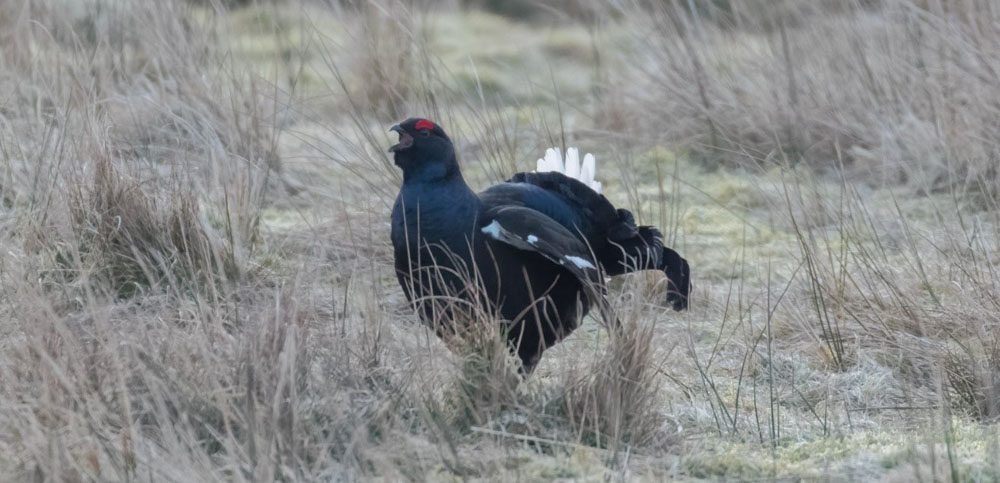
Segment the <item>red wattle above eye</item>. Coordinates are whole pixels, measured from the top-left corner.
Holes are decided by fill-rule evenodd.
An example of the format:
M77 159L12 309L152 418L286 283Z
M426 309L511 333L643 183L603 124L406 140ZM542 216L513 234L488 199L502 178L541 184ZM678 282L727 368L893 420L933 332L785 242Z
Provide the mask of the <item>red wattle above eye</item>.
M435 126L433 122L425 119L420 119L422 120L417 121L414 127L417 130L433 130Z

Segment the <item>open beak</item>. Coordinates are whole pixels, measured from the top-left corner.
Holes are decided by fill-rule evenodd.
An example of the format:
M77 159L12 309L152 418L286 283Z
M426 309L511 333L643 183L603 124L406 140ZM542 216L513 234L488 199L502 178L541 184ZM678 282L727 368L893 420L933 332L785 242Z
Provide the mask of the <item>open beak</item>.
M399 133L399 142L389 148L389 152L395 152L409 148L413 143L413 137L397 124L392 126L389 131Z

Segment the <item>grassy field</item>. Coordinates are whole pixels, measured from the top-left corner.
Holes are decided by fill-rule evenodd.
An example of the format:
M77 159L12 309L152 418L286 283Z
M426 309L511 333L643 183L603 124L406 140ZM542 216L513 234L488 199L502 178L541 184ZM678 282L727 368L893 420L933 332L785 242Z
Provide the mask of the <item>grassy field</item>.
M622 480L811 479L907 481L992 481L1000 477L1000 99L1000 5L992 0L696 0L656 2L519 1L275 0L10 0L0 3L0 477L12 481ZM690 311L677 314L662 304L666 284L658 273L626 276L612 285L611 299L627 330L614 338L593 318L545 356L535 374L521 382L490 334L446 347L412 313L393 275L387 221L401 177L388 155L389 124L411 115L433 118L455 139L467 180L481 188L526 169L550 146L577 146L598 156L598 176L611 200L664 229L668 243L690 260L695 285Z

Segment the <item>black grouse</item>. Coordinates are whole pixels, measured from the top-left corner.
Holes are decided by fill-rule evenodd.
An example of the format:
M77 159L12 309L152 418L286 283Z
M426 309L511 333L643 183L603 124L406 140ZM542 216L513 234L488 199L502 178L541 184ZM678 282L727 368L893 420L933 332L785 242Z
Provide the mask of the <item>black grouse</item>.
M508 342L522 362L522 369L529 374L544 351L572 332L593 306L609 319L604 292L604 277L642 270L663 270L669 279L667 300L675 310L685 310L691 283L688 262L662 243L661 233L653 226L637 226L631 212L615 208L599 191L601 185L593 182L594 158L588 154L581 169L575 150L567 150L566 169L557 150L551 150L538 162L540 172L518 173L506 182L491 187L478 194L471 190L462 176L451 140L439 125L423 118L412 118L390 128L399 134L399 143L389 148L403 173L403 183L392 212L391 232L397 276L408 300L413 303L421 317L445 339L461 322L463 310L472 307L485 310L504 321Z

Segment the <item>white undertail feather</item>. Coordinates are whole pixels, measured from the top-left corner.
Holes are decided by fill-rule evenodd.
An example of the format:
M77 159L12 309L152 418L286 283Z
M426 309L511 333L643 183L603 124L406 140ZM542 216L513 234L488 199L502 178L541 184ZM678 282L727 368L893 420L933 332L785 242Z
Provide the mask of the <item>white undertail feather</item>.
M564 174L571 178L580 179L580 166L578 148L567 148L565 156L565 172Z
M578 148L567 148L565 161L559 148L548 148L543 159L538 159L536 172L559 172L583 182L597 193L601 193L602 186L600 182L595 181L596 169L596 161L594 155L589 153L584 155L582 165L581 165Z

